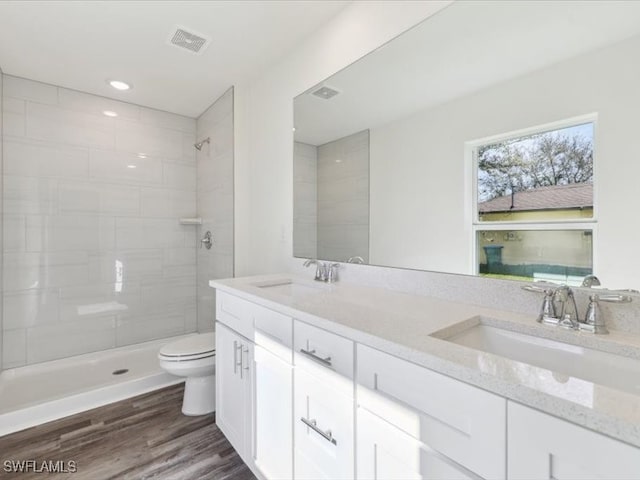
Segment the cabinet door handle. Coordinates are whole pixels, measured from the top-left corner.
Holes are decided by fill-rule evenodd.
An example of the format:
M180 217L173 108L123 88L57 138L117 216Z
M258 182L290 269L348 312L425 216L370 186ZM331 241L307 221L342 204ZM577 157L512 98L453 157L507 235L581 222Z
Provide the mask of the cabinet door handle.
M315 361L316 362L328 367L332 368L332 363L331 358L330 356L325 358L320 357L316 355L316 350L310 350L300 349L300 353Z
M242 351L242 345L240 344L236 341L234 341L234 374L237 374L237 368L239 365L242 369L242 352L240 356L240 361L238 361L238 352L239 348L241 353ZM241 378L242 376L242 370L241 373Z
M242 378L242 370L246 370L248 371L250 367L249 356L249 348L244 349L244 347L241 351L241 368L242 366L241 375ZM246 364L245 366L244 359L244 354L246 354Z
M314 419L307 419L301 416L300 420L308 427L325 439L331 443L337 446L337 441L333 436L331 430L324 431L317 427L317 421Z

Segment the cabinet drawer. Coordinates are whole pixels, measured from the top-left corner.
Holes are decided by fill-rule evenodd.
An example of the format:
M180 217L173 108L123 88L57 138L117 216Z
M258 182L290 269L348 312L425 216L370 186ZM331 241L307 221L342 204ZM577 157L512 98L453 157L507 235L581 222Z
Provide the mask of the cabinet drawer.
M296 480L303 479L315 480L324 479L352 479L354 475L353 399L334 391L331 387L300 369L294 370L294 437L295 441L294 470Z
M287 316L260 306L254 305L255 309L254 313L255 335L254 340L256 344L260 345L283 360L290 364L292 363L293 323L293 319Z
M404 432L362 408L358 408L357 416L356 465L357 479L362 480L394 480L398 479L409 480L435 479L458 480L479 480L480 478L453 462Z
M242 335L249 339L253 339L254 323L254 312L255 304L222 291L216 291L216 319Z
M294 360L297 367L301 367L315 375L330 381L341 383L353 393L352 383L354 366L354 345L352 341L342 337L299 321L294 321Z
M518 480L541 479L603 480L637 480L640 476L640 449L519 404L509 401L508 406L509 446L508 471L510 479Z
M457 463L483 477L492 479L505 477L506 453L506 399L365 346L358 345L357 396L358 405L366 408Z

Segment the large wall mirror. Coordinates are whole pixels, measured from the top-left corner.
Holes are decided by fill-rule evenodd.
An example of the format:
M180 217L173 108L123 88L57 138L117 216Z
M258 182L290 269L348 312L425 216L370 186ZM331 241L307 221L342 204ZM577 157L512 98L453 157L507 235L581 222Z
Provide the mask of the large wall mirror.
M549 280L578 285L592 272L609 288L640 288L640 148L635 143L640 134L640 2L572 1L547 2L459 1L379 49L294 98L294 256L520 280Z

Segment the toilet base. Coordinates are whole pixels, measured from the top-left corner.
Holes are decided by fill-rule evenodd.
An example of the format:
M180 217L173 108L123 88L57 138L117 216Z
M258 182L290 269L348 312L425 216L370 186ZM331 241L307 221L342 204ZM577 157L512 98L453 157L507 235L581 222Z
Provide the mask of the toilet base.
M188 377L185 382L185 386L182 409L183 414L189 416L195 416L208 414L215 411L215 374L210 376Z

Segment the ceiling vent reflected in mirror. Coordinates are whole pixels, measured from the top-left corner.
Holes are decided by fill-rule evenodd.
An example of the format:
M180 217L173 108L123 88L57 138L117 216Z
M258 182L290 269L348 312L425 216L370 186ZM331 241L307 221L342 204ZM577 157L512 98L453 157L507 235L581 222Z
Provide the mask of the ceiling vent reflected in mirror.
M168 42L169 44L179 48L185 49L195 54L201 54L206 48L211 40L204 35L192 31L188 31L185 27L177 26L175 30L170 36Z
M327 100L332 98L339 94L340 92L336 89L329 87L325 85L311 92L314 96Z

